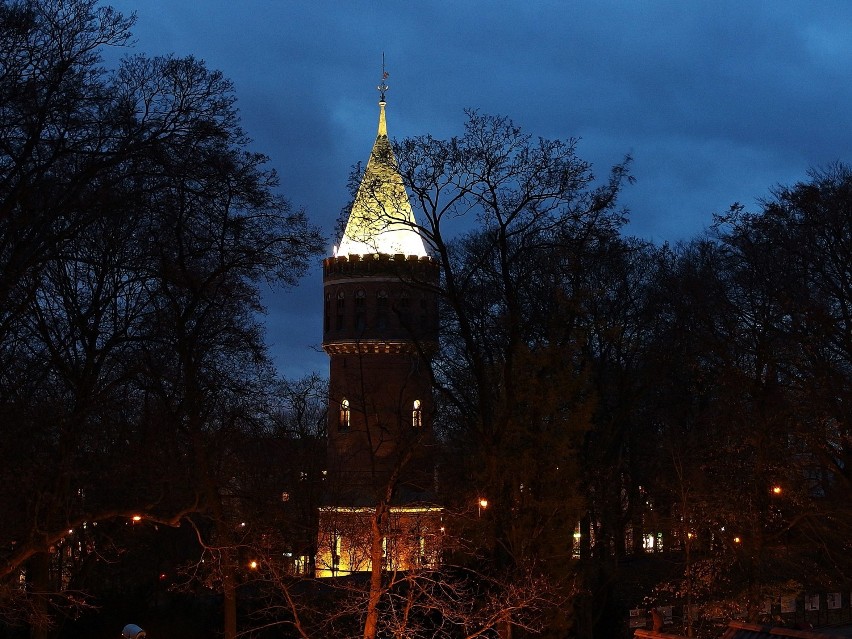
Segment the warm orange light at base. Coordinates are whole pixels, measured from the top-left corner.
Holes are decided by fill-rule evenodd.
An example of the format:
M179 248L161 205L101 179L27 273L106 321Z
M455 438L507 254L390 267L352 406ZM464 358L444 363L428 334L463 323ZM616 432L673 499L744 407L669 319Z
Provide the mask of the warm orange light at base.
M137 522L141 521L142 519L143 518L139 515L135 515L132 517L132 521Z
M375 507L325 507L319 509L319 526L315 564L315 576L320 578L338 577L372 571L371 557L373 540L372 525ZM445 531L442 520L443 509L436 506L391 506L386 532L382 537L382 570L401 571L436 567L439 563L443 536Z

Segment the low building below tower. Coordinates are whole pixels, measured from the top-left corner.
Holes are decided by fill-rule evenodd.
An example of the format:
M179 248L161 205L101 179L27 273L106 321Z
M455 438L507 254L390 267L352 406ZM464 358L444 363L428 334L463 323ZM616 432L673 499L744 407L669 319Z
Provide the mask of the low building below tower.
M373 538L373 522L377 512L375 507L330 507L320 508L318 548L316 559L316 577L337 577L359 572L368 572L372 570ZM404 571L435 568L440 564L443 532L443 509L436 506L393 506L388 513L385 532L380 538L382 569L389 571Z

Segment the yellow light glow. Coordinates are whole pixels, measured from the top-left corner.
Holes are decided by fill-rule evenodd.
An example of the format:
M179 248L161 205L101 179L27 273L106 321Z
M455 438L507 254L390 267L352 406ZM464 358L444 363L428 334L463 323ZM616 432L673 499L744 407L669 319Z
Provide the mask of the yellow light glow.
M416 229L416 221L388 139L384 103L380 103L380 113L378 134L353 204L341 242L333 255L338 256L377 254L396 254L428 256L422 239Z
M249 564L249 568L253 570L257 569L258 563L257 565L257 561L251 561Z
M690 532L686 534L689 539L692 539L694 536L694 534Z
M137 522L141 521L142 519L143 518L139 515L135 515L132 517L132 521Z
M376 508L354 509L350 507L320 509L316 556L314 565L316 578L341 577L356 573L370 572L372 568L372 523ZM406 508L390 507L390 528L400 531L391 538L383 537L382 546L383 551L382 570L412 570L435 565L445 532L444 522L440 520L442 509L435 507L412 507Z
M737 537L734 537L733 541L738 544L739 543L741 542L741 538L739 536L735 536Z
M375 507L354 507L332 506L330 507L322 507L318 509L322 513L375 513ZM390 510L394 513L435 513L442 512L443 508L434 506L430 507L393 506L392 506Z
M478 503L481 508L487 508L489 504L488 500L484 498L480 498Z
M772 491L775 495L781 494L782 490L781 487L776 485L777 486L773 486Z

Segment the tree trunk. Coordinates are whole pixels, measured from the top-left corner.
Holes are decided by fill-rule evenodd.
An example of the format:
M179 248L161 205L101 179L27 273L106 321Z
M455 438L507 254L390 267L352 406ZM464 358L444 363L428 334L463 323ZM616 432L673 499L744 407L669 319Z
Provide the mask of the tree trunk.
M30 628L30 639L48 639L49 621L49 613L47 605L47 594L50 590L49 574L50 554L46 552L35 554L30 560L27 569L29 584L35 594L33 598L33 613Z
M367 617L364 623L364 639L375 639L379 629L379 603L382 597L382 571L383 567L382 556L382 532L384 521L387 515L384 504L379 504L376 508L376 513L371 520L370 561L370 594L367 603Z
M235 568L231 548L225 547L222 552L221 561L223 601L223 639L235 639L237 632L237 601Z
M383 568L382 555L382 544L383 538L382 531L385 515L385 504L379 504L371 521L371 575L367 614L364 625L363 639L376 639L378 627L379 605L382 594L382 572Z

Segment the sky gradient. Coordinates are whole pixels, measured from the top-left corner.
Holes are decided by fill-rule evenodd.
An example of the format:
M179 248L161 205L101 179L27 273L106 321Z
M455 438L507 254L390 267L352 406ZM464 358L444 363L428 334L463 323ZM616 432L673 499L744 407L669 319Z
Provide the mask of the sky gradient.
M367 161L376 133L382 52L389 72L387 118L389 136L398 138L429 133L442 138L461 133L467 107L510 117L529 134L551 138L579 137L578 156L593 163L600 178L627 153L631 153L636 184L627 186L621 198L631 217L626 233L659 243L691 239L712 223L712 216L739 201L752 210L773 186L805 179L808 168L851 160L852 3L845 0L796 1L520 0L346 0L115 0L108 3L125 13L136 12L135 45L128 53L194 55L234 81L243 127L281 176L281 193L326 231L330 255L334 223L349 196L345 185L352 164ZM268 292L267 338L279 372L291 378L328 369L321 349L321 276L318 262L296 290Z

